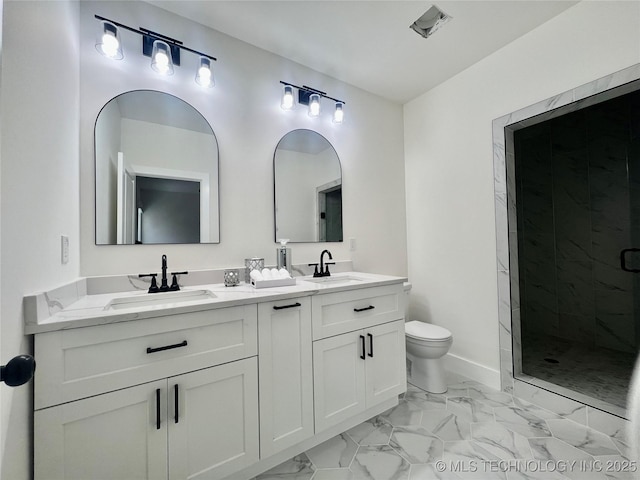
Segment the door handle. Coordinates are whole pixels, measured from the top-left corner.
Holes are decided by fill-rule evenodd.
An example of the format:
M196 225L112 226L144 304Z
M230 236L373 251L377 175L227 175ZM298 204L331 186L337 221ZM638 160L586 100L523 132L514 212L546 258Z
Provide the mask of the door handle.
M174 384L174 421L176 424L179 423L179 388L178 384Z
M171 345L170 345L154 348L147 348L146 353L149 354L158 352L177 348L184 347L188 345L188 342L185 340L180 343Z
M361 312L370 310L375 309L375 306L371 305L367 306L369 307L359 308L354 308L354 312Z
M292 304L281 306L273 306L273 309L276 310L286 309L291 308L299 307L302 305L298 302Z
M632 252L640 252L640 248L628 248L630 249L625 249L621 250L620 255L620 259L621 269L628 272L635 273L640 273L640 269L638 269L628 268L626 264L626 254Z
M156 389L156 428L158 431L161 427L161 423L160 412L161 414L160 397L161 391L158 387L158 389Z
M369 357L373 357L373 335L370 333L366 334L369 338L369 351L368 355Z
M360 356L361 359L364 360L366 359L365 354L366 347L365 346L365 337L362 335L360 335L361 344L362 352Z

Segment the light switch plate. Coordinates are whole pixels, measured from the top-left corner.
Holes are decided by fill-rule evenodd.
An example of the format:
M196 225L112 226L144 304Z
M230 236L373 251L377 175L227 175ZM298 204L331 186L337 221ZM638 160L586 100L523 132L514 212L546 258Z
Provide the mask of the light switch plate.
M353 238L349 238L349 247L350 251L356 251L356 239L352 237Z
M61 263L66 265L69 261L69 237L65 235L61 235Z

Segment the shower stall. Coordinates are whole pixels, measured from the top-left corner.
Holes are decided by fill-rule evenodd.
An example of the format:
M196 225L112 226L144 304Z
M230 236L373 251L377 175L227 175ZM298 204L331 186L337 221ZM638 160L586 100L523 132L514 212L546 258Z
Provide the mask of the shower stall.
M511 323L513 376L517 379L619 416L625 416L627 391L640 344L640 81L590 97L581 104L571 103L509 126L506 142L506 203L508 207L510 304L518 307Z

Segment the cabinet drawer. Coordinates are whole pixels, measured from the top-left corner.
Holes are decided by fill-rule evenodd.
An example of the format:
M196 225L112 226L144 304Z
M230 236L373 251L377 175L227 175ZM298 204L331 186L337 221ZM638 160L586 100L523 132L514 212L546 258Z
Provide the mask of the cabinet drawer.
M91 327L65 330L35 335L35 355L38 360L38 374L35 379L35 408L38 409L190 371L257 355L257 305L243 306L197 312Z
M313 296L312 301L313 339L316 340L352 331L403 318L404 314L403 284L359 289Z

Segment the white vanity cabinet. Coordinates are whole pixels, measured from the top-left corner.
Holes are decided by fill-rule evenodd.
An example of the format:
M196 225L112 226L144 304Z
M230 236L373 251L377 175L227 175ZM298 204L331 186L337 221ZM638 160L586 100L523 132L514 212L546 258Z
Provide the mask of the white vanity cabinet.
M261 458L265 458L314 436L313 399L313 384L311 320L311 300L309 296L285 300L258 304L259 360L260 419L260 438Z
M35 479L109 478L174 479L194 478L221 479L258 461L259 455L257 336L257 306L249 305L100 326L59 331L35 335L35 352L43 371L36 380L36 411L34 415ZM83 398L38 408L60 399L72 399L80 394ZM59 369L53 377L45 376L52 367Z
M317 296L313 298L313 315L314 334L327 336L313 342L315 431L322 431L405 391L406 387L404 316L402 297L402 284L383 287L362 289Z

